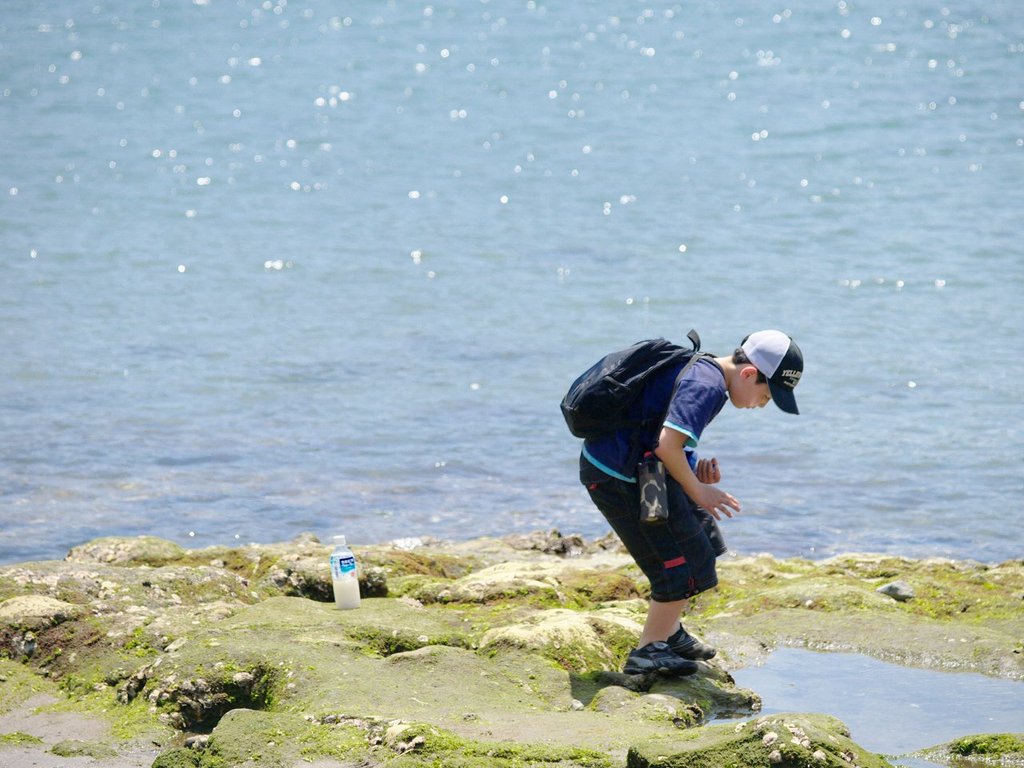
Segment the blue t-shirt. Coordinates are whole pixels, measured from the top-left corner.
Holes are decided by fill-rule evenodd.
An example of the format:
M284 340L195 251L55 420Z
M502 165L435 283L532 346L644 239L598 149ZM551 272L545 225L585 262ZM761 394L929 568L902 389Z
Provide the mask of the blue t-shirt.
M657 442L662 426L681 432L686 439L684 444L693 465L692 449L697 447L704 429L720 411L728 398L724 375L718 364L705 357L697 360L673 388L680 371L685 363L673 366L656 374L646 386L640 397L627 413L627 419L648 418L665 416L663 425L658 425L640 434L640 455L653 450ZM636 466L629 466L634 430L624 429L599 438L586 440L583 445L583 455L589 462L608 475L630 482L635 482Z

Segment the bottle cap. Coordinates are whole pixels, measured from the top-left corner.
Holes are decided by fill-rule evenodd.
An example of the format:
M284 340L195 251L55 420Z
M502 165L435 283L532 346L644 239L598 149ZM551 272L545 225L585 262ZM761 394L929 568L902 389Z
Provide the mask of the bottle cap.
M336 545L340 545L347 546L346 537L343 535L336 535L332 537L332 538Z

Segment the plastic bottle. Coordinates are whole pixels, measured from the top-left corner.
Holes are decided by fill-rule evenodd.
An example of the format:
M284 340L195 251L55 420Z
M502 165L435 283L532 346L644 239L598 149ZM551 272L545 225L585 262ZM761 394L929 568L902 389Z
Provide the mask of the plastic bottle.
M336 609L353 609L360 607L360 595L354 554L347 545L345 536L333 536L334 548L330 557L330 563Z

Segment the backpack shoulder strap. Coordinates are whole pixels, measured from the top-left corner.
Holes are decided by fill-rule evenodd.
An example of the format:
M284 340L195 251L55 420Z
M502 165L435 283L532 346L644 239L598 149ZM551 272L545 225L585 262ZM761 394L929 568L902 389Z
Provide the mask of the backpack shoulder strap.
M671 406L672 396L680 381L698 360L702 358L714 358L711 353L700 351L700 338L695 330L691 330L687 335L693 345L693 349L688 360L676 376L668 400L662 413L660 419L652 418L645 420L640 427L646 429L663 425ZM640 447L641 429L636 429L630 439L630 450L627 460L626 467L633 467L639 462L641 451Z
M663 423L671 406L672 397L681 380L697 361L702 358L713 358L713 354L696 350L691 355L689 359L676 376L674 383L660 421Z

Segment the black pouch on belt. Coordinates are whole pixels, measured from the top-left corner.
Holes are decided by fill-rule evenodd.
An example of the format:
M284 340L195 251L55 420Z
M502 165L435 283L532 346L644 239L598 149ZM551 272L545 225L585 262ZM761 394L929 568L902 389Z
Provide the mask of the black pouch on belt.
M638 466L637 477L639 491L640 511L640 521L647 524L662 524L669 519L668 496L664 464L652 453L648 452L643 457Z

